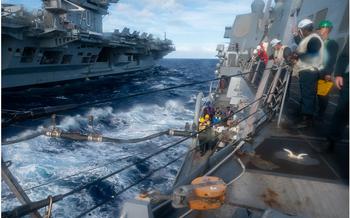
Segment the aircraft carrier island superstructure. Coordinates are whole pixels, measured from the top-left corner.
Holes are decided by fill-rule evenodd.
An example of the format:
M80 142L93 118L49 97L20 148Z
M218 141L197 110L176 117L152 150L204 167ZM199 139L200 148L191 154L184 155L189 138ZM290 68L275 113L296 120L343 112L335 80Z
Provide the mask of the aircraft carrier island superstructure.
M151 34L136 32L131 33L127 27L120 31L116 30L112 33L103 33L102 26L102 17L108 13L108 8L111 3L118 3L118 0L43 0L43 8L30 13L20 5L2 4L2 88L10 88L28 86L79 79L144 70L152 67L156 61L174 50L171 40L166 39L162 40L156 39Z

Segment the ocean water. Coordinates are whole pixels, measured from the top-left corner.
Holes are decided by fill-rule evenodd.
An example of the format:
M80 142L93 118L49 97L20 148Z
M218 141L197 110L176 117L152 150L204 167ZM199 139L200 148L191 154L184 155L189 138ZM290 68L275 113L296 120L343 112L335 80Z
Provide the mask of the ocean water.
M50 195L54 195L66 193L82 184L89 182L119 169L181 139L177 137L164 136L136 144L120 144L89 142L79 142L40 136L33 139L15 144L2 146L2 156L5 161L11 161L10 170L25 189L50 181L76 174L77 175L26 191L32 202L43 199ZM94 115L94 131L108 137L129 139L141 137L169 129L183 129L186 122L192 122L195 99L199 91L208 92L210 84L206 83L144 96L140 96L72 110L57 114L57 127L66 131L87 133L92 130L88 127L88 115ZM136 93L148 90L159 89L214 78L214 71L217 60L163 59L154 69L129 76L103 78L97 81L93 80L71 85L63 85L47 88L34 88L19 92L3 93L2 107L6 109L24 110L38 107L87 102ZM177 157L184 156L190 139L144 162L115 175L86 190L68 197L53 205L53 217L75 217L89 208L109 198L119 191L143 177L157 168L166 164ZM134 198L143 190L159 190L164 192L171 187L182 159L157 172L151 177L123 193L115 197L108 203L92 211L86 217L115 217L119 215L121 206L126 199ZM19 123L2 129L2 140L15 139L29 134L50 125L50 118L46 117ZM12 196L6 184L2 181L2 211L10 210L19 205L18 201ZM94 170L88 170L99 166L104 166Z

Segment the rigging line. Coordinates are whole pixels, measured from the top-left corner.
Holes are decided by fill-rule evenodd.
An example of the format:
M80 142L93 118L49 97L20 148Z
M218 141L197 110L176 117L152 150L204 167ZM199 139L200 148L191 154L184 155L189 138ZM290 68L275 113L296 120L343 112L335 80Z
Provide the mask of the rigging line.
M50 180L44 183L42 183L38 185L24 189L24 191L29 191L40 187L45 186L54 182L67 179L83 173L94 171L94 170L99 169L111 164L127 159L128 160L134 158L134 156L129 156L105 163L101 165L83 170L70 175L64 177L60 177L52 180Z
M123 158L122 158L105 163L99 166L94 167L89 169L83 170L73 174L58 178L46 181L46 182L30 187L26 188L24 188L24 191L30 191L37 188L51 184L57 181L63 180L83 173L86 172L94 171L95 170L106 166L123 160L126 159L130 158L130 160L131 160L133 156L128 156ZM7 195L0 197L3 199L5 199L14 198L13 194L9 194ZM161 148L171 143L170 141L159 146Z
M117 196L121 194L131 188L137 185L143 181L150 177L155 173L160 170L165 168L174 163L182 158L188 153L186 151L185 154L183 154L176 158L164 165L153 170L145 176L135 182L131 184L125 188L117 192L112 196L114 197L109 198L90 208L77 216L75 217L78 218L82 217L84 216L95 209L105 204L113 199ZM190 151L194 149L189 150Z
M63 111L71 110L76 108L107 103L112 101L130 98L145 95L156 93L170 90L184 87L189 86L197 85L198 84L205 83L218 80L222 79L220 78L216 78L214 79L213 79L189 83L176 86L169 87L162 89L151 90L146 92L141 92L124 96L120 96L103 100L96 101L92 102L88 102L79 104L72 104L53 106L49 106L37 108L34 108L30 110L32 113L29 114L29 116L34 117L41 117L46 115L50 113L55 113ZM239 73L241 74L236 74L231 76L227 76L228 78L232 77L241 76L249 73ZM37 114L33 113L37 112Z
M258 110L254 112L243 118L239 120L236 124L239 124L245 120L259 112L261 111Z
M156 152L149 155L144 158L140 159L140 160L126 166L116 171L115 171L97 179L96 180L89 183L85 184L66 193L62 195L63 199L65 197L81 191L82 190L87 188L95 184L119 173L131 167L141 163L173 147L187 140L193 136L189 136L176 142L169 146L159 150Z
M35 189L39 187L45 186L52 183L56 181L63 180L80 174L86 172L94 171L95 170L106 166L129 158L132 159L134 156L133 154L133 156L129 156L115 160L105 163L99 166L81 171L74 174L59 178L55 179L50 181L50 180L44 183L31 187L24 189L24 191L29 191L33 189ZM161 148L171 143L172 142L167 142L162 145L158 146ZM133 157L131 158L129 157Z

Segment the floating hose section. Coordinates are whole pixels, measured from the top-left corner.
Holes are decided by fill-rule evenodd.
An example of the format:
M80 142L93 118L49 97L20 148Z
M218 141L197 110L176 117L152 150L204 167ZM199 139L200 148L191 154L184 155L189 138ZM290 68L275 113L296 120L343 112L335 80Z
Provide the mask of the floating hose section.
M177 136L181 136L183 137L192 135L192 132L183 131L177 130L170 130L164 131L147 136L146 137L130 139L122 139L106 137L96 134L87 134L75 133L63 132L58 129L53 129L55 130L48 131L44 134L47 136L60 138L72 140L85 141L103 142L120 143L137 143L159 137L163 135Z
M0 143L3 145L8 145L17 143L29 140L37 137L44 134L44 132L43 131L39 131L39 132L34 133L30 135L25 136L17 139L7 141L7 140Z
M164 131L162 132L156 133L145 137L132 139L118 139L106 137L102 137L102 141L105 142L122 143L136 143L148 140L159 137L163 135L166 135L170 132L168 131Z
M152 134L141 138L127 139L122 139L106 137L96 134L86 134L78 133L64 132L56 128L52 130L46 131L40 131L30 135L20 138L14 140L6 141L2 142L2 145L8 145L17 143L35 138L41 135L44 135L50 137L61 138L70 140L81 141L107 142L114 143L137 143L159 137L163 135L186 137L191 136L192 132L176 130L168 130Z

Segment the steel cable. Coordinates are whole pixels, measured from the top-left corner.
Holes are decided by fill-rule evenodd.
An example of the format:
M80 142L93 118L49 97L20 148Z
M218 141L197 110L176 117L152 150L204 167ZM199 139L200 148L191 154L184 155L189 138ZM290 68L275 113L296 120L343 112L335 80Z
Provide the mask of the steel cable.
M164 165L153 170L145 176L133 183L128 186L117 192L116 192L114 196L103 201L90 208L77 216L75 217L78 218L82 217L97 208L107 203L113 199L117 196L128 190L133 187L137 185L143 181L150 177L156 172L167 167L172 164L184 157L187 153L187 152L184 154L183 154L176 158ZM194 148L190 150L188 151L194 150Z
M24 191L30 191L37 188L51 184L58 181L67 179L83 173L90 172L95 170L106 166L112 164L129 158L130 160L135 157L133 156L129 156L121 158L111 161L95 167L86 169L66 176L57 178L55 179L49 180L34 186L26 188L24 188ZM16 197L11 194L3 196L0 198L5 199L13 198ZM158 147L160 147L161 148L171 143L172 142L167 142L169 143L165 143Z

